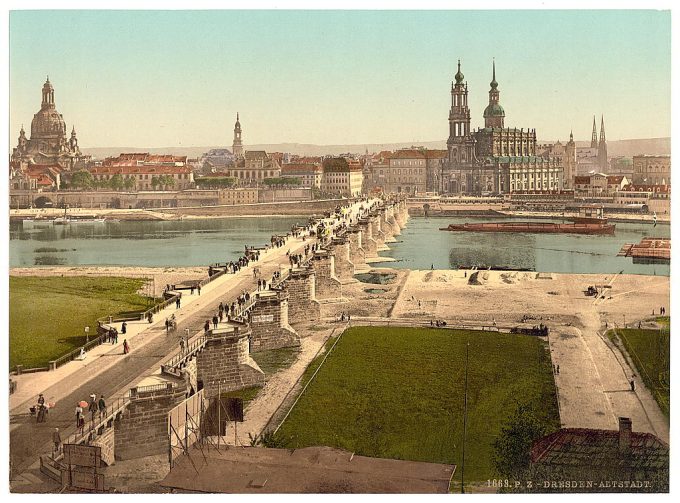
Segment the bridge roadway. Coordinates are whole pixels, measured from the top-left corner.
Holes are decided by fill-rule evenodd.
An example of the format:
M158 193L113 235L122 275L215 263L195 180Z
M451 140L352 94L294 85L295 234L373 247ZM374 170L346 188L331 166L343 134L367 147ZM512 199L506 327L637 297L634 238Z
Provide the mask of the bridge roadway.
M97 364L92 364L47 389L44 395L58 397L57 406L50 411L46 423L36 423L34 418L19 416L10 420L10 445L10 456L11 478L31 468L41 455L51 453L53 431L55 427L59 428L62 441L75 432L75 409L77 401L86 400L93 393L107 397L119 396L142 377L155 371L179 345L179 337L188 328L192 335L203 330L204 323L216 313L220 301L231 302L245 290L252 291L256 289L256 280L252 275L252 262L250 267L244 268L235 275L226 275L224 284L209 291L204 287L201 300L186 307L193 310L180 319L177 330L166 335L164 325L151 327L130 340L131 352L124 357L119 353L108 353L99 358L120 358L119 362L102 372L97 372ZM283 247L273 249L254 264L260 267L262 277L269 280L274 271L280 270L281 266L289 267L289 262L285 252L298 253L307 245L317 241L310 237L305 241L291 237ZM355 218L360 203L354 203L352 215ZM141 340L147 338L148 342Z

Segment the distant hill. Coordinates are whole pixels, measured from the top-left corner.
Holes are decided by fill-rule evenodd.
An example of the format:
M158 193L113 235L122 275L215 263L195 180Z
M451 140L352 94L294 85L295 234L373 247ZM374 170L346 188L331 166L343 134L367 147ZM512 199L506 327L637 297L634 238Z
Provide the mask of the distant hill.
M378 152L384 150L392 151L397 149L410 147L415 143L405 142L403 143L388 143L333 145L320 145L292 143L245 145L246 150L265 150L269 152L288 152L293 154L314 156L325 155L336 155L344 153L353 153ZM634 139L607 141L609 157L621 156L630 157L641 154L654 155L669 155L671 151L671 138ZM215 148L226 148L222 146L183 147L148 148L142 147L116 147L82 148L84 153L89 154L98 159L117 155L124 152L147 152L156 154L161 153L173 155L185 155L191 158L198 157L209 150ZM446 141L416 142L415 145L431 149L446 149ZM577 141L577 146L590 146L588 141ZM549 141L539 141L539 143L553 143Z

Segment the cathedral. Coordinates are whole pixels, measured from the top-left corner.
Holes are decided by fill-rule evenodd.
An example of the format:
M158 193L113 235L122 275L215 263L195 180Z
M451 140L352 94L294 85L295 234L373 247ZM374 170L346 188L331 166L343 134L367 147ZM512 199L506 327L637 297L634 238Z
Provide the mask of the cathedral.
M505 111L501 105L494 61L489 93L489 102L483 113L485 127L472 131L470 125L470 110L468 106L468 86L461 71L459 61L455 81L451 86L452 103L449 115L449 136L447 142L448 158L442 171L440 192L452 194L488 195L523 191L554 191L563 189L563 167L560 158L537 154L536 129L507 128L504 123Z
M18 166L37 165L53 165L57 164L64 169L72 170L88 161L91 156L84 156L79 149L75 128L71 132L70 138L67 139L66 125L62 115L55 109L54 89L48 77L42 89L42 102L40 110L35 114L31 123L31 130L30 139L26 138L26 134L22 125L19 135L17 147L13 149L11 161Z

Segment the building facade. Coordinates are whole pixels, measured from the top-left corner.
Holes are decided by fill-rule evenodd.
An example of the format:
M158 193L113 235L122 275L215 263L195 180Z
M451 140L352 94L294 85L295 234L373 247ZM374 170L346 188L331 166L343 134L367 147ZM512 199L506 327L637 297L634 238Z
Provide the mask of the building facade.
M468 106L468 87L460 68L460 62L451 89L452 100L449 115L449 136L447 142L448 157L442 171L441 182L438 190L445 193L481 195L507 193L517 191L553 191L562 190L564 169L560 158L548 155L544 156L537 155L536 129L505 128L505 112L500 102L494 62L489 94L489 102L483 113L485 127L471 131L470 110Z
M123 179L130 178L134 180L134 190L151 190L169 188L180 190L191 188L194 184L193 171L186 164L186 156L160 155L154 155L147 153L125 153L118 156L105 159L101 164L90 168L90 173L96 181L104 181L112 179L116 175L121 175ZM162 184L163 176L172 178L173 184Z
M323 175L321 183L321 191L330 194L349 197L360 196L362 192L363 176L362 166L359 162L342 158L325 159L323 166Z
M311 163L289 163L281 165L281 178L295 178L300 180L302 186L304 187L320 189L323 175L323 170L320 165Z
M48 77L42 89L42 101L40 110L32 118L30 138L27 138L23 126L20 130L17 145L13 150L11 160L19 165L35 164L40 165L50 165L57 164L63 168L71 170L84 166L91 157L83 155L79 148L75 127L72 128L70 138L67 139L66 126L63 116L56 110L54 89Z
M238 161L235 166L227 169L227 175L236 178L242 183L258 183L267 178L276 178L280 176L281 172L281 168L277 161L269 156L266 151L245 151L244 157Z
M671 159L670 155L660 155L655 156L649 155L639 155L633 157L633 183L641 185L671 185Z

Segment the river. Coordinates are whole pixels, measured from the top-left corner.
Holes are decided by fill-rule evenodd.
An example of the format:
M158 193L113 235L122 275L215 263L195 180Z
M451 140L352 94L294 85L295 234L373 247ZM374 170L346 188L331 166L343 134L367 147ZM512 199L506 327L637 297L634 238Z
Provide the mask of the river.
M63 226L28 227L17 221L10 224L9 258L11 267L28 267L44 265L201 266L234 259L243 254L245 245L265 245L272 235L286 233L296 223L306 223L306 217L245 217L235 218L171 221L130 221L75 224ZM634 274L669 275L669 264L633 264L632 259L616 256L623 243L637 243L644 236L670 237L670 226L633 223L617 223L614 236L596 236L561 234L533 234L446 232L437 230L450 224L471 221L493 221L494 218L412 217L397 239L398 243L389 243L390 250L380 254L397 260L383 265L398 268L423 269L447 269L473 265L527 269L543 272L584 273L613 273L621 271Z
M616 223L615 235L609 236L597 236L593 235L465 232L439 231L439 227L445 227L450 223L493 221L525 221L529 218L422 217L412 217L395 243L389 243L390 250L381 252L382 256L394 258L396 262L383 263L387 267L417 269L455 269L461 266L487 266L534 270L540 272L575 273L616 273L622 271L629 274L670 275L670 264L634 264L631 258L616 256L624 243L638 243L644 237L670 237L670 225L638 223ZM554 220L539 220L546 223Z

